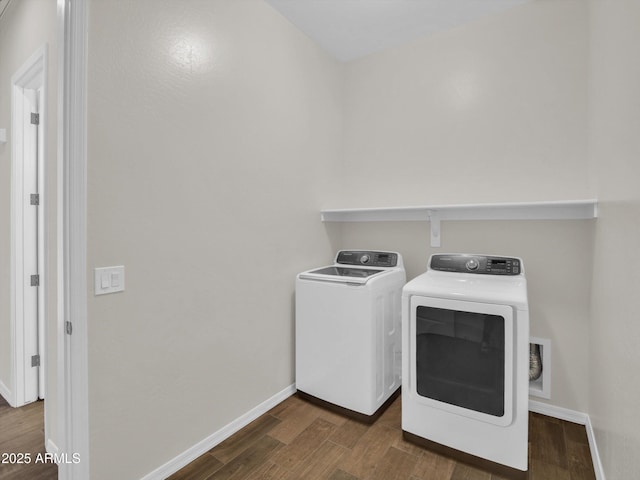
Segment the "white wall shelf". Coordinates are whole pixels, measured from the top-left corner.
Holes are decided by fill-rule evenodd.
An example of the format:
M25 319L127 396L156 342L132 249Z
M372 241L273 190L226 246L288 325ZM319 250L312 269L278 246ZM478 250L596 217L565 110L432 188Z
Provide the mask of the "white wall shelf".
M339 209L329 209L321 211L321 218L323 222L366 222L389 221L429 221L431 225L431 246L440 247L440 221L445 220L560 220L591 219L597 218L597 200L592 199L587 200L516 203L471 204L396 207Z

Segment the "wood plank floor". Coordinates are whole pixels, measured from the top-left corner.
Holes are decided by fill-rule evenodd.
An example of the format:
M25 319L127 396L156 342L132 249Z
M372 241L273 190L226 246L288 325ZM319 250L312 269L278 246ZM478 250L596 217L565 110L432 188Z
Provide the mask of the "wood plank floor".
M12 408L0 395L0 480L57 480L58 476L57 466L53 463L36 462L37 454L45 455L44 425L44 402L40 401L32 403L20 408ZM31 464L2 463L2 460L13 460L9 458L3 458L4 454L13 454L29 454L31 458Z
M254 480L261 479L286 480L309 479L347 480L503 480L502 478L438 455L404 441L401 430L401 398L397 399L376 423L368 426L327 411L293 396L271 410L172 476L167 480L206 480L237 479ZM585 427L537 414L530 414L529 480L595 480Z
M402 438L400 423L400 397L396 400L377 422L368 426L327 411L292 396L172 476L169 480L267 479L280 480L315 479L344 480L391 480L396 479L419 480L504 480L498 477L438 455L406 442ZM529 480L595 480L586 432L583 426L536 414L530 414ZM38 402L14 410L0 396L0 453L44 453L43 402ZM0 464L0 480L57 480L57 468L54 464L33 464L28 465Z

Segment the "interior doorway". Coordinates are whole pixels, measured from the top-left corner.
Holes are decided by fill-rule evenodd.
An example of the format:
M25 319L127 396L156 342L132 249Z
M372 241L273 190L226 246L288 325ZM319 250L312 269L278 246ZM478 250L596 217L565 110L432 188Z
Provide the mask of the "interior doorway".
M46 47L42 47L12 76L12 134L11 138L12 158L11 258L12 262L11 284L12 296L11 315L13 358L13 406L17 407L45 398L46 371L45 272L45 243L44 166L44 159L46 104L45 99Z

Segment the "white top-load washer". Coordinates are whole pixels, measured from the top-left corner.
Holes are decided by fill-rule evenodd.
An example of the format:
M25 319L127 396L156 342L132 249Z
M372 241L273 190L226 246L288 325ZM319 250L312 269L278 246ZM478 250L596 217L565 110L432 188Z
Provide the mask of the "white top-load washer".
M300 273L296 281L296 386L300 396L324 405L366 422L373 422L399 392L401 381L401 292L406 279L402 258L398 252L344 250L338 252L334 264Z
M529 317L526 280L522 260L514 257L457 254L431 255L428 271L407 283L403 291L403 362L402 427L405 438L441 452L449 454L512 478L519 478L527 471L528 424Z

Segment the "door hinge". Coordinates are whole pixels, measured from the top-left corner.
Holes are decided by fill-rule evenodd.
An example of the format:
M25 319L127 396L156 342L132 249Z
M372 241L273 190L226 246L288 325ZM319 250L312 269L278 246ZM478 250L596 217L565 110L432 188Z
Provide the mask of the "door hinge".
M33 205L38 206L39 204L39 194L30 194L30 204Z
M72 333L72 324L70 321L66 321L65 324L65 328L66 334L71 335Z
M33 355L31 358L31 366L34 367L39 367L40 365L40 356L38 353L37 355Z
M34 125L39 125L40 115L37 113L31 113L31 124Z
M39 280L40 282L39 275L37 274L35 275L31 275L30 278L30 285L33 286L39 286Z

